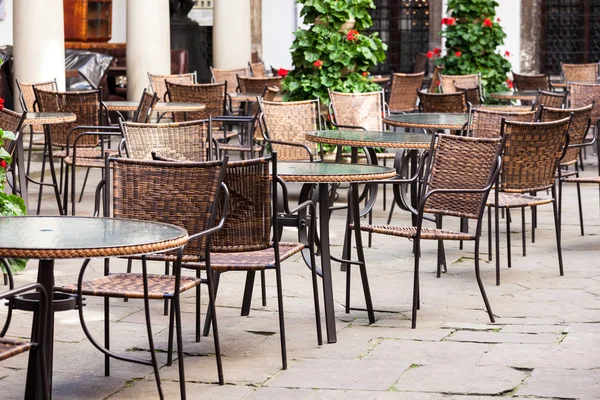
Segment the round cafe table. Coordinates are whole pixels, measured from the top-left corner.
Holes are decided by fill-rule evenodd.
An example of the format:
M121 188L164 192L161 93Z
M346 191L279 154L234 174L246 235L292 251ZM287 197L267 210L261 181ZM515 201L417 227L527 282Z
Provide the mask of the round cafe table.
M258 98L262 97L262 93L256 92L228 92L228 94L233 101L246 102L255 102L257 98L258 96Z
M172 112L197 112L205 109L207 105L200 103L178 102L157 102L154 108L155 112L163 113ZM139 106L139 102L133 101L105 101L104 104L109 111L115 111L126 112L131 111L135 112Z
M39 259L37 281L43 285L49 295L54 292L54 259L60 259L127 256L174 250L186 244L188 239L187 230L176 226L162 223L145 221L91 217L31 217L0 217L0 258L18 258ZM25 395L26 399L41 398L42 391L39 373L41 367L38 363L37 350L31 350L29 358ZM54 325L54 303L50 301L47 308L45 346L48 382L52 388L52 372ZM31 341L37 341L37 331L33 331Z
M514 91L491 93L489 96L496 99L509 100L536 101L539 92L535 90L526 90L524 91Z
M468 114L464 113L410 113L408 114L400 114L390 115L384 118L384 123L390 126L409 128L434 130L439 129L460 130L468 122Z

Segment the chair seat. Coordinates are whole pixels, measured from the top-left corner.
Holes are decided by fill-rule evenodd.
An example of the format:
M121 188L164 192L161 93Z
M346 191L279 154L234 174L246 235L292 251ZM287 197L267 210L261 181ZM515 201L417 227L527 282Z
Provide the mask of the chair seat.
M229 151L244 151L248 152L251 151L249 145L244 145L234 144L222 143L224 144L219 144L219 148L220 150ZM262 150L263 146L259 145L254 145L254 147L253 151L257 152Z
M143 275L130 273L118 273L83 282L82 287L82 295L124 298L144 298L143 283ZM174 295L175 287L174 282L176 276L168 275L154 275L148 274L148 290L150 299L163 299ZM200 284L200 279L195 277L185 276L181 276L180 289L181 293ZM77 285L73 284L65 286L55 289L61 292L77 294Z
M361 231L394 236L412 239L416 237L417 228L415 227L380 225L361 225L360 227ZM471 234L440 229L422 227L421 232L421 239L428 240L475 240L475 235ZM350 228L354 228L354 224L350 224Z
M564 180L566 181L564 182L581 183L600 184L600 176L592 176L588 177L570 177Z
M40 146L44 146L45 144L45 139L41 138L43 139L34 139L32 142L33 145Z
M77 157L77 161L76 166L78 167L101 168L105 168L105 160L101 158L81 158ZM70 166L73 165L73 160L71 156L64 158L65 164Z
M32 346L31 343L15 339L0 337L0 361L4 360L11 357L24 352L30 350Z
M514 193L500 192L498 198L499 196L499 202L498 206L501 208L519 208L536 206L550 203L552 202L552 198L539 197L526 194ZM488 198L487 205L490 206L495 206L495 198L493 193L491 193Z
M101 150L102 149L96 148L77 148L77 155L76 153L77 158L96 158L103 159L104 155ZM66 150L57 151L53 152L53 158L63 158L67 157ZM119 154L117 149L105 149L104 152L108 152L112 156L116 156ZM70 148L69 154L73 155L73 150Z

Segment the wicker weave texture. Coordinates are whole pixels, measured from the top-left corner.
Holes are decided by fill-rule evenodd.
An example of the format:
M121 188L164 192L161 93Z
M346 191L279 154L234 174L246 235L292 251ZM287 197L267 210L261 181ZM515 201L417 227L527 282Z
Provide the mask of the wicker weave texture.
M263 93L265 87L275 87L279 89L281 88L282 77L246 77L238 76L239 88L241 93Z
M229 90L234 90L238 87L237 76L244 77L249 77L249 72L247 68L233 69L217 69L211 67L211 71L212 75L213 83L221 83L226 82Z
M368 131L383 131L384 103L383 91L360 93L343 93L330 91L329 96L333 110L336 124L340 125L361 127Z
M472 109L470 121L469 132L473 137L486 138L496 138L500 136L501 130L501 123L502 117L510 121L529 122L533 122L536 114L536 111L514 112L506 112L502 110L495 111L487 110Z
M149 122L152 112L155 106L158 101L158 95L154 94L151 94L144 89L140 102L133 119L134 122L145 123Z
M504 133L508 136L504 151L501 175L501 190L516 193L525 193L543 190L553 186L560 157L566 143L567 134L569 127L569 118L556 121L539 123L505 122Z
M453 93L457 92L455 85L462 87L479 87L481 84L480 74L460 75L450 75L440 74L440 85L443 93Z
M166 82L176 83L184 85L189 84L196 84L196 73L188 73L186 74L164 75L158 75L148 74L151 88L153 92L158 96L160 100L166 100L167 88Z
M10 338L0 337L0 361L4 360L24 352L30 350L32 346L31 343Z
M577 64L561 64L562 70L564 77L567 82L574 81L584 81L595 82L599 75L599 63Z
M587 84L571 83L568 85L570 97L570 106L573 108L580 108L595 102L595 105L591 116L594 123L600 118L600 84Z
M468 111L467 96L466 92L452 93L428 93L419 91L418 94L420 101L420 111L427 113L464 113Z
M590 125L590 118L592 110L592 106L591 104L585 107L574 109L567 109L549 108L543 107L540 111L540 121L554 121L569 118L572 113L573 116L569 130L569 146L582 144L584 140ZM580 149L580 147L570 147L561 161L561 165L572 165L577 162Z
M442 71L443 71L444 67L436 65L434 68L432 76L428 90L428 92L433 93L437 92L438 88L441 84L440 77Z
M478 85L468 84L461 82L456 82L455 80L454 85L456 92L466 91L467 95L468 102L474 105L480 105L482 102L482 98L480 88Z
M568 93L566 92L556 92L544 91L540 90L536 100L536 106L538 107L543 106L555 108L561 108L565 104Z
M9 131L16 135L19 135L20 123L22 118L22 114L5 108L0 111L0 129L5 131ZM3 148L12 154L15 148L13 141L4 138Z
M180 161L206 161L207 157L206 145L208 134L207 123L201 120L182 123L150 124L129 123L125 122L121 125L127 152L130 158L148 160L152 160L152 152L162 158Z
M545 74L520 74L512 72L513 77L513 81L515 90L523 91L524 90L550 90L550 84L549 77Z
M114 158L110 162L113 169L113 209L114 217L131 219L146 220L168 223L185 228L191 234L201 232L209 228L210 219L217 193L221 170L221 162L207 162L203 163L146 161ZM203 257L206 246L206 237L190 241L184 250L184 254L199 257Z
M77 126L98 126L101 124L100 117L100 90L86 91L58 92L42 90L35 86L35 91L39 108L41 112L67 112L74 113L77 117L76 122L48 126L49 131L52 139L52 146L67 147L67 136L72 129ZM78 147L94 147L98 144L99 140L97 135L85 135L77 143ZM71 141L76 138L72 134Z
M305 140L305 134L310 131L320 130L318 100L312 101L288 102L278 102L262 101L261 106L264 122L268 136L272 140L305 145L309 148L313 155L317 154L317 144ZM305 148L297 146L288 146L277 143L271 143L272 149L277 151L278 160L309 160L310 156Z
M36 83L27 83L21 82L17 80L17 86L19 89L23 100L24 110L30 112L34 112L35 110L34 104L36 100L34 89L34 87L44 90L51 91L58 91L58 89L56 81L52 81ZM43 125L33 125L32 128L35 133L43 133Z
M260 62L256 63L249 63L249 67L250 71L252 77L265 77L265 67L264 62Z
M416 103L418 98L416 91L420 89L424 80L425 72L418 73L409 74L399 73L393 73L392 78L388 104L391 112L406 112L415 110L417 107Z
M387 235L412 239L416 237L417 229L416 227L409 227L385 225L361 225L360 227L361 231ZM475 236L472 234L432 228L423 227L421 230L421 239L428 240L474 240ZM350 224L350 228L354 228L354 224Z
M203 84L179 84L168 81L166 84L169 98L173 102L178 102L201 103L206 105L205 109L199 111L186 113L178 112L173 113L173 118L174 122L181 122L187 120L197 120L208 119L209 116L219 116L225 114L225 102L227 87L227 83Z
M235 252L260 250L268 248L271 242L270 238L271 222L271 180L269 170L269 159L262 158L252 160L232 162L228 164L224 182L228 187L230 195L230 207L224 227L213 235L211 251L220 252Z
M497 161L497 156L499 152L500 138L474 138L451 135L439 135L431 167L427 188L428 192L438 189L483 189L489 184ZM483 205L484 193L435 193L428 198L425 207L425 212L475 219L479 218Z

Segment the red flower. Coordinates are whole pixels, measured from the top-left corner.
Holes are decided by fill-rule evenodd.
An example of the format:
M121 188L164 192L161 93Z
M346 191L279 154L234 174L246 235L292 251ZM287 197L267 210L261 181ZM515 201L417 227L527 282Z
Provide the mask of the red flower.
M319 69L321 69L323 65L323 61L322 60L318 60L313 63L313 66Z
M362 74L363 77L367 77L368 76L368 72L366 71L365 70Z
M280 68L278 71L278 76L283 77L285 77L289 72L290 71L283 68Z
M433 50L434 54L438 55L441 54L441 49L439 48L434 48Z
M499 23L501 22L501 19L499 17L495 20Z
M493 26L493 22L488 18L486 18L483 23L483 26L486 27L491 27Z
M507 78L506 83L509 89L513 89L514 85L512 80L508 79Z
M434 53L433 51L429 51L428 53L427 51L427 56L430 60L431 59L434 57Z
M4 108L4 99L0 98L0 110L3 110Z
M457 57L461 57L462 53L460 51L456 51L458 52L455 52L455 56Z
M353 41L356 40L359 33L357 30L350 30L347 34L347 38L349 41Z
M447 25L451 26L455 24L456 20L456 18L450 17L452 18L448 18L447 23Z
M505 56L509 57L510 56L510 52L508 51L509 50L505 51Z
M442 17L441 23L442 25L446 25L448 22L448 18L444 17L443 19Z
M5 160L1 160L0 163L0 167L4 168L5 170L7 167L7 162Z

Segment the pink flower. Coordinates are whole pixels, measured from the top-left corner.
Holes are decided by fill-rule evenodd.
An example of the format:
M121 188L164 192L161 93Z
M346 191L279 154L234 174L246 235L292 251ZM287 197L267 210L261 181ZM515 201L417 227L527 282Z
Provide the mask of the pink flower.
M505 56L510 57L510 53L507 49L507 51L505 51Z
M358 37L359 33L357 30L350 30L347 34L347 38L349 41L353 41L357 40L357 35Z
M450 17L452 18L448 18L447 23L447 25L451 26L455 24L456 20L456 18Z
M508 79L507 78L506 83L509 89L513 89L514 85L512 80Z
M491 27L493 26L493 22L488 18L486 18L483 23L483 26L486 27Z
M434 54L438 55L441 54L441 49L439 48L434 48L433 50Z
M366 71L365 70L362 74L362 76L366 78L368 76L368 72Z
M429 51L428 53L427 51L427 56L430 60L431 59L434 57L434 53L433 51Z
M461 57L462 53L460 51L456 51L458 52L455 52L455 56L457 57Z
M7 167L7 162L5 160L1 160L0 163L0 167L4 168L5 170Z
M449 18L446 17L442 18L441 23L442 25L446 25L448 23L448 19Z
M322 60L318 60L313 63L313 66L319 69L321 69L323 65L323 61Z
M280 68L278 71L278 76L283 77L285 77L289 72L290 71L283 68Z

